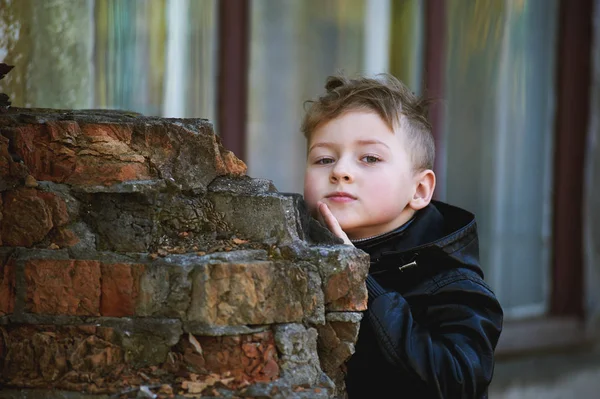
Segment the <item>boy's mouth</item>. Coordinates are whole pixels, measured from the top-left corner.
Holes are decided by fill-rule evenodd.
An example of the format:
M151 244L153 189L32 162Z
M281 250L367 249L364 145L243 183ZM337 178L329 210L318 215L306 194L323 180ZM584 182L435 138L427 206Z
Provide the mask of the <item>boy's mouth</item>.
M349 202L357 199L356 198L356 197L348 193L344 192L334 192L327 195L326 194L326 198L334 202Z

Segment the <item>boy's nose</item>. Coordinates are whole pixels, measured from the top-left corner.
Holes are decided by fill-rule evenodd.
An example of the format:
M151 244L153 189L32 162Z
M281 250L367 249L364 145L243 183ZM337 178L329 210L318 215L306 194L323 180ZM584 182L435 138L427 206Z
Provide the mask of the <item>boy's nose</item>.
M330 181L333 183L337 183L341 181L347 183L349 183L353 181L353 177L352 175L347 168L343 167L343 165L335 165L337 166L332 169L332 172L330 176Z

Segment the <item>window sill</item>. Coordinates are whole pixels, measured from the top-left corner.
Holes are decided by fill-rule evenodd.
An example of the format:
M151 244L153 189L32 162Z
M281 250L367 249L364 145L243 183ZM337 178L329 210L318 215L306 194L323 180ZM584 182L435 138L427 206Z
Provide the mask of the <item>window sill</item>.
M542 352L550 352L572 348L592 345L597 339L583 321L575 317L549 317L545 318L517 321L509 321L505 322L495 353L497 359L519 356Z

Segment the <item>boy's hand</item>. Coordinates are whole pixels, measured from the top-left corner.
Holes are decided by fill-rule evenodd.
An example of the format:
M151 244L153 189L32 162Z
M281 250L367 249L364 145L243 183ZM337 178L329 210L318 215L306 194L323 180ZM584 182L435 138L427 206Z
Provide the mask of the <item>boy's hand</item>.
M318 202L317 205L319 213L319 218L322 223L336 236L340 238L344 241L344 245L345 244L354 246L347 235L342 229L339 223L326 204L322 202Z

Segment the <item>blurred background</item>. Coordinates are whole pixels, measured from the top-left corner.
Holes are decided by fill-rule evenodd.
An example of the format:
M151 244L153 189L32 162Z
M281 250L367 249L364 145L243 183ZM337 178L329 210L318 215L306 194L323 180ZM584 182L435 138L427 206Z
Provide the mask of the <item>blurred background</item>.
M408 84L414 91L438 99L430 113L437 146L436 172L438 177L437 198L475 212L480 230L481 264L507 314L500 345L491 398L553 398L598 397L600 390L600 354L597 349L600 314L600 161L600 6L598 0L0 0L0 61L16 66L0 84L15 107L124 109L148 115L210 119L225 145L247 163L250 176L272 179L280 192L302 192L306 142L299 130L305 101L321 93L326 77L336 72L375 74L388 71Z

